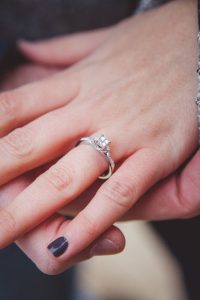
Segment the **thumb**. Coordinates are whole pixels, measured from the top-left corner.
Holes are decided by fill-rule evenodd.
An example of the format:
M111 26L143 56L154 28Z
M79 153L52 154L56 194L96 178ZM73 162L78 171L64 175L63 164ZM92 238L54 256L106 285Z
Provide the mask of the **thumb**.
M36 63L44 64L52 66L57 66L62 67L70 65L75 63L84 58L95 50L103 41L106 37L110 31L110 29L101 29L88 32L81 33L58 37L40 41L35 42L31 42L22 40L18 41L18 47L24 56L30 60Z
M51 275L55 275L60 273L64 271L74 265L78 263L89 259L95 256L106 255L111 255L120 253L124 249L125 245L125 238L122 232L117 227L113 226L106 230L101 236L85 249L68 260L59 257L65 250L68 246L67 240L60 238L48 245L52 248L46 248L53 235L56 235L59 228L69 223L70 221L61 216L55 214L37 227L32 230L19 239L16 243L21 250L35 263L39 270L46 274ZM81 235L81 229L80 232Z

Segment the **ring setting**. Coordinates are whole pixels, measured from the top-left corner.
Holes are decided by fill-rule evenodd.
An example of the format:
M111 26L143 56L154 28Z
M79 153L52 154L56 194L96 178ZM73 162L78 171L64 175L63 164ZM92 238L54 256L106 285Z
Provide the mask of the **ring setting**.
M112 143L104 136L106 135L102 134L101 133L100 137L84 137L80 139L79 143L84 143L90 145L102 154L109 164L109 166L108 171L100 176L98 177L101 179L105 180L111 177L115 167L115 164L111 156L110 151L110 147L108 146Z

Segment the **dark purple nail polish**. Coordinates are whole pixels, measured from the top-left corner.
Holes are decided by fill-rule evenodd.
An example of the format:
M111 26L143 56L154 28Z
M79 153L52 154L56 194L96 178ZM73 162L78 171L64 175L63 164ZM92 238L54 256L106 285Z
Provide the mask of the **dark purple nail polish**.
M48 247L47 247L50 252L56 257L58 257L62 255L67 249L69 244L68 243L67 239L64 237L60 237L58 238L48 245Z

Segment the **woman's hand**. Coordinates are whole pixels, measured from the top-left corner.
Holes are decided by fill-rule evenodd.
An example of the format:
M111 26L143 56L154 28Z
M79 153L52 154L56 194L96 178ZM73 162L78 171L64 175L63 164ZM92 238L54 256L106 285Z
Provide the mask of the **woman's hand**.
M5 117L3 130L11 131L17 124L26 122L42 112L52 110L53 98L58 100L57 105L63 107L47 114L2 138L0 145L2 170L1 177L2 184L21 173L34 168L66 153L55 165L41 175L10 204L0 212L0 246L5 246L40 223L79 195L94 182L99 175L106 169L107 165L103 158L89 146L85 145L72 149L81 136L105 133L112 142L112 155L115 161L120 163L119 168L111 178L100 187L97 193L85 209L71 222L63 223L49 242L60 236L66 237L68 241L68 249L61 257L56 259L59 266L68 261L89 245L118 219L126 213L149 188L175 170L195 149L197 144L196 109L192 101L196 92L195 74L197 50L195 43L196 28L195 11L195 1L175 1L165 6L143 15L132 18L115 27L102 45L87 58L68 70L41 82L32 84L2 96L3 101L10 100L11 105L5 106L11 112L16 102L23 106L22 112L26 111L25 115L18 113L14 123L10 113ZM33 99L38 101L40 111L29 112Z
M49 274L53 274L57 271L57 267L54 266L55 262L48 259L44 259L44 249L49 240L55 233L57 229L67 219L59 214L54 214L33 230L19 239L16 243L25 253L38 267L42 271ZM96 255L109 255L119 253L124 249L125 243L125 239L121 231L116 226L112 226L106 231L100 237L80 253L67 262L67 265L62 265L59 267L59 271L64 270L74 264L92 257ZM29 64L18 67L11 72L9 72L1 83L1 90L11 90L29 82L32 82L49 76L59 71L54 67L46 67L35 64ZM0 208L2 209L12 202L16 196L32 183L36 178L39 175L47 169L47 165L21 176L0 188ZM44 246L45 247L41 247L41 240ZM94 39L93 34L90 38Z

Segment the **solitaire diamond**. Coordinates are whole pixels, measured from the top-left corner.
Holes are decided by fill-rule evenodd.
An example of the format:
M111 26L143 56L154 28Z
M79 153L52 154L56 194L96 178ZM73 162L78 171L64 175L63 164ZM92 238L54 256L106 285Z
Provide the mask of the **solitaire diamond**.
M108 145L111 143L103 134L98 138L94 138L94 141L97 147L99 147L102 151L106 151L110 150Z
M112 174L115 167L115 163L112 158L110 152L109 144L112 143L104 136L106 135L102 134L98 137L82 137L80 140L78 144L79 144L82 142L92 146L95 149L102 154L109 164L109 166L108 171L100 176L98 177L101 179L107 180Z

